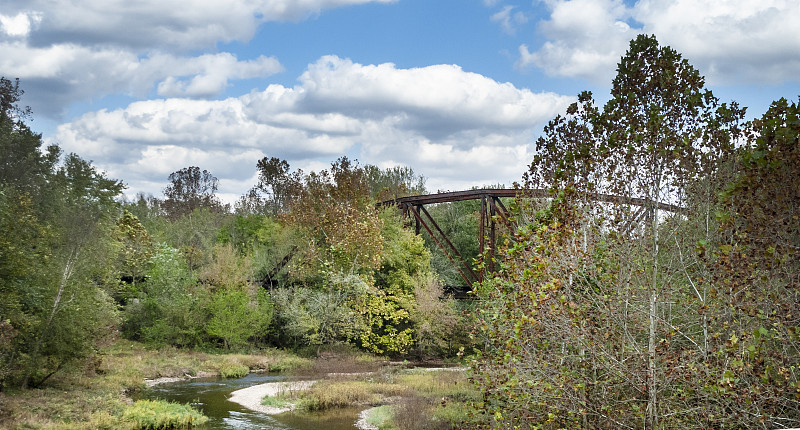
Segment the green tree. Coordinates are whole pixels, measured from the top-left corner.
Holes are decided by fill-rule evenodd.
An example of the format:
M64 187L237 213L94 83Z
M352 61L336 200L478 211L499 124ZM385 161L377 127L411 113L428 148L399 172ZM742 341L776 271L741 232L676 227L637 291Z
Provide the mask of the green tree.
M497 426L540 423L549 426L642 426L649 428L681 426L692 420L692 408L684 402L686 393L675 378L676 361L700 363L708 340L708 320L702 316L706 298L689 272L694 269L683 256L694 254L695 243L684 228L685 217L707 219L709 207L695 204L700 197L694 184L718 174L739 135L743 110L720 103L705 87L701 75L672 48L659 46L654 37L641 36L631 42L630 48L619 64L609 103L598 110L589 93L582 93L566 114L551 121L537 144L537 154L525 178L527 187L551 189L551 197L545 209L520 201L521 217L535 220L517 233L517 241L507 249L499 277L481 286L487 305L481 322L487 345L479 379L490 393L485 407L495 414ZM537 405L523 413L511 413L520 404Z
M206 170L201 170L196 165L175 171L169 175L170 185L164 189L165 199L161 205L169 218L175 219L202 208L215 212L222 212L226 210L215 194L218 188L218 179Z
M214 293L208 306L209 311L212 315L206 327L208 334L222 338L226 349L239 348L247 345L247 340L266 331L272 318L272 305L265 290L259 290L256 299L252 299L245 291L233 289L223 289Z

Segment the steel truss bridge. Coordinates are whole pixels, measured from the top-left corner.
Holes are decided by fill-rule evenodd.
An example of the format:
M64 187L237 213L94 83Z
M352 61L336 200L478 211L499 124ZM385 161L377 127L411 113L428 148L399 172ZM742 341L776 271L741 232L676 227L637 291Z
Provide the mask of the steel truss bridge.
M471 190L401 197L379 203L378 206L395 205L401 210L405 218L411 220L418 235L423 228L446 256L457 268L467 286L446 286L446 290L458 297L464 297L474 283L483 281L484 271L475 272L472 267L462 256L425 207L427 205L480 199L479 248L482 252L486 251L492 258L488 259L487 266L489 273L495 272L494 257L497 246L496 236L497 232L496 219L513 231L511 214L500 199L520 196L528 198L548 198L553 197L548 190L540 189L476 189ZM597 193L591 196L592 201L630 205L639 207L628 222L631 227L640 221L655 208L675 213L685 211L680 206L664 203L656 203L650 200Z

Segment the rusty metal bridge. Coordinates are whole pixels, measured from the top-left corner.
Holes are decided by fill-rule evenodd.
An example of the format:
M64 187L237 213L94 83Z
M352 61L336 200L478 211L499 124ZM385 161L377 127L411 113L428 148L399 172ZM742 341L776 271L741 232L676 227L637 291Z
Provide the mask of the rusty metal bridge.
M379 203L378 206L395 205L403 212L405 218L413 221L417 235L424 229L445 255L457 268L467 286L461 288L450 286L449 290L457 295L463 295L463 290L468 289L476 282L482 282L484 275L484 270L476 272L462 256L425 207L425 205L480 199L479 249L483 252L487 252L490 257L486 263L486 267L490 273L495 271L494 261L497 245L497 219L512 230L512 216L501 199L521 196L529 198L547 198L552 196L548 190L540 189L475 189L471 190L401 197ZM654 203L650 200L597 193L591 196L593 201L629 205L640 207L630 221L631 225L647 215L649 209L656 208L672 212L681 212L685 209L675 205L664 203Z

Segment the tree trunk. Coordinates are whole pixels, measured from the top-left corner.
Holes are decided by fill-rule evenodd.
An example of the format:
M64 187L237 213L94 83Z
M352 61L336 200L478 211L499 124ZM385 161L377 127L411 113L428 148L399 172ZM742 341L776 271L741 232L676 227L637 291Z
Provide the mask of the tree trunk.
M54 302L49 316L46 322L42 327L31 354L30 364L22 382L22 388L27 389L30 378L36 364L41 347L60 304L67 283L72 274L75 261L77 257L77 253L74 249L70 254L65 265Z
M652 210L653 216L652 224L653 232L653 248L652 252L653 264L652 282L651 282L649 298L649 325L648 348L648 368L647 377L648 399L646 414L646 429L656 429L658 420L657 401L657 384L656 379L657 375L656 356L657 312L658 286L658 273L659 269L658 260L659 247L658 246L658 200L660 181L656 180L656 188L655 199Z

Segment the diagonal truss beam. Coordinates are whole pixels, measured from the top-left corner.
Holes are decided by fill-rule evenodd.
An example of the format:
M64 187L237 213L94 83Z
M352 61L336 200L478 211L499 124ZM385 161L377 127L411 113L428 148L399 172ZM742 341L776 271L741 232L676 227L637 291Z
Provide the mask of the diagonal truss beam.
M422 204L409 206L409 210L416 220L417 228L423 226L430 236L443 252L450 261L454 264L467 285L471 285L480 278L478 277L464 259L431 216ZM449 247L450 251L446 248L433 232L431 228L421 214L424 214L445 241ZM460 266L449 252L454 254L461 264ZM468 272L472 278L467 276ZM462 269L466 268L466 272Z

